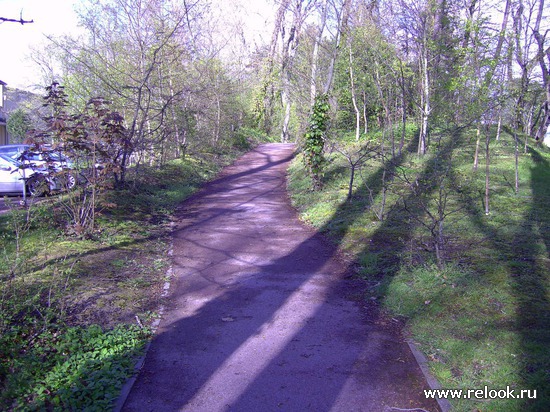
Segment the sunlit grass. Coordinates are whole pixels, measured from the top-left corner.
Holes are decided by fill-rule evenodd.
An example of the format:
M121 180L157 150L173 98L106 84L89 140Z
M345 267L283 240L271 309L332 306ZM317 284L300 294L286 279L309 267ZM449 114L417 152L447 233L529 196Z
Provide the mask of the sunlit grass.
M473 142L466 137L454 142L452 171L455 186L448 190L447 209L451 211L444 223L445 247L443 253L445 265L442 269L436 265L430 234L416 219L427 219L425 210L405 209L402 200L408 196L407 182L397 177L390 182L384 221L378 220L373 206L381 205L381 190L375 188L380 175L380 162L374 161L364 168L355 188L353 202L347 205L341 187L347 188L349 173L343 157L333 156L327 167L323 191L311 191L308 179L299 159L295 160L290 170L289 187L294 204L305 221L328 234L341 248L355 257L355 267L368 286L366 299L376 299L391 315L407 318L407 329L429 359L432 370L444 388L495 388L538 389L538 400L470 400L452 401L458 411L532 411L549 410L550 374L550 276L550 154L546 148L531 148L527 155L520 146L519 173L519 192L515 193L515 148L510 136L503 134L500 141L491 143L490 213L485 215L485 157L481 152L478 171L473 171ZM408 152L400 161L399 171L410 177L423 174L436 149L433 145L425 159ZM431 213L436 211L436 196L431 196ZM371 200L365 185L375 189ZM444 184L451 183L450 174Z

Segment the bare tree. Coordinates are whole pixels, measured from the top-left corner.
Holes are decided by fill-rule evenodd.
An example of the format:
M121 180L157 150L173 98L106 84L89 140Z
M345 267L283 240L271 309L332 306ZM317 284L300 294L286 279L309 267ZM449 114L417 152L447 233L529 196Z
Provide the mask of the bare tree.
M85 4L80 12L81 24L87 32L87 37L51 39L63 53L62 63L66 74L68 94L74 99L80 96L101 95L112 101L114 106L126 119L128 134L131 144L122 156L121 164L122 168L121 181L125 180L125 170L129 162L153 161L159 152L162 159L167 139L172 139L171 143L176 149L186 144L187 135L182 115L192 91L209 90L204 74L190 63L197 46L196 40L197 32L192 30L192 25L198 22L202 11L196 3L177 5L167 9L162 1L143 2L138 0L103 0ZM215 97L211 105L216 106ZM177 134L171 132L177 128Z
M332 88L334 73L334 66L339 54L342 35L345 29L350 12L351 0L339 0L341 1L334 0L332 3L334 15L335 27L334 31L332 34L333 39L332 44L332 48L330 52L330 57L325 85L323 90L323 94L329 94Z
M289 129L291 113L291 80L296 52L300 39L302 26L307 15L310 4L303 8L304 0L295 0L291 9L292 17L291 21L287 24L283 24L280 31L281 35L282 48L281 59L281 99L284 111L281 135L281 142L287 142L290 138Z
M540 119L540 125L537 131L535 138L537 142L543 142L550 124L550 45L547 48L546 41L548 30L541 34L541 22L543 18L544 8L544 0L540 0L536 21L533 31L537 46L537 58L542 74L542 81L545 92L545 100L542 105L541 110L542 115Z
M327 4L328 0L322 0L320 13L319 20L319 25L317 29L317 35L314 40L314 45L312 55L311 71L310 90L310 106L313 107L314 102L317 95L317 84L318 68L319 50L322 40L326 25L328 8Z
M351 202L353 197L353 190L356 172L360 170L366 163L370 159L375 158L378 154L378 148L374 145L367 143L363 145L346 143L344 142L334 142L334 150L341 154L347 161L350 172L350 176L348 184L348 191L346 199L347 202Z

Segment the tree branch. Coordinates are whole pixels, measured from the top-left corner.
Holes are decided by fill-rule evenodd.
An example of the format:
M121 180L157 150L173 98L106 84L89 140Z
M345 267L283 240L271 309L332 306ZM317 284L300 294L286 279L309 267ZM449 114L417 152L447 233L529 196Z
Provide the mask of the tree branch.
M10 22L19 23L22 25L32 23L34 23L34 20L24 20L21 16L20 19L12 19L8 18L0 17L0 22Z

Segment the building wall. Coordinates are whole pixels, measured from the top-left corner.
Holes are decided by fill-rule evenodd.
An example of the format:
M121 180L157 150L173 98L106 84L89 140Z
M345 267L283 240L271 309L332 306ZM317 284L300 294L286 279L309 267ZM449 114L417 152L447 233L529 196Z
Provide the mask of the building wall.
M7 135L6 126L5 124L0 123L0 145L3 145L8 144L8 139Z

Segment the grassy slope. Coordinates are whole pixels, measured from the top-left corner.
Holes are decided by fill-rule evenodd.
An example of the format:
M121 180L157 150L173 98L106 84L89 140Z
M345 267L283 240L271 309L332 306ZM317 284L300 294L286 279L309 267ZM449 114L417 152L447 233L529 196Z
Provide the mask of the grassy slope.
M403 316L407 321L407 328L429 359L432 370L444 388L454 388L525 389L537 390L537 400L460 400L451 402L458 411L491 411L550 410L550 304L550 259L550 155L547 149L533 148L519 159L520 191L514 192L514 143L509 135L491 143L491 212L486 217L484 209L485 159L481 155L479 171L472 172L474 141L467 132L453 136L442 136L440 149L452 154L452 167L441 181L448 192L446 212L451 212L444 222L445 248L445 267L440 269L435 264L430 235L420 222L429 222L425 208L419 207L419 196L414 196L407 187L405 175L409 181L432 177L445 170L434 141L429 155L422 159L410 153L394 157L394 163L386 168L386 176L396 176L386 185L389 189L384 221L378 220L374 211L380 211L382 190L381 179L383 169L379 160L370 160L355 183L353 202L345 203L350 170L341 155L331 155L325 177L325 188L319 192L312 192L299 156L289 171L289 188L294 203L304 220L328 234L344 251L354 257L358 273L368 282L370 293L365 299L377 299L392 316ZM424 202L431 201L428 211L435 213L438 189L427 185L428 194L421 198Z
M0 270L0 409L37 410L44 408L60 408L66 410L107 410L127 377L133 370L133 359L141 350L149 334L136 323L147 326L156 316L169 262L169 244L170 222L178 205L204 182L212 178L222 165L229 163L239 152L228 148L223 154L203 154L199 157L189 157L184 161L173 161L161 169L145 168L140 171L139 178L129 189L110 193L105 202L108 206L100 213L93 238L79 239L63 233L64 214L57 195L31 206L28 227L25 212L15 210L0 217L1 260ZM17 231L20 235L20 254L15 251Z

